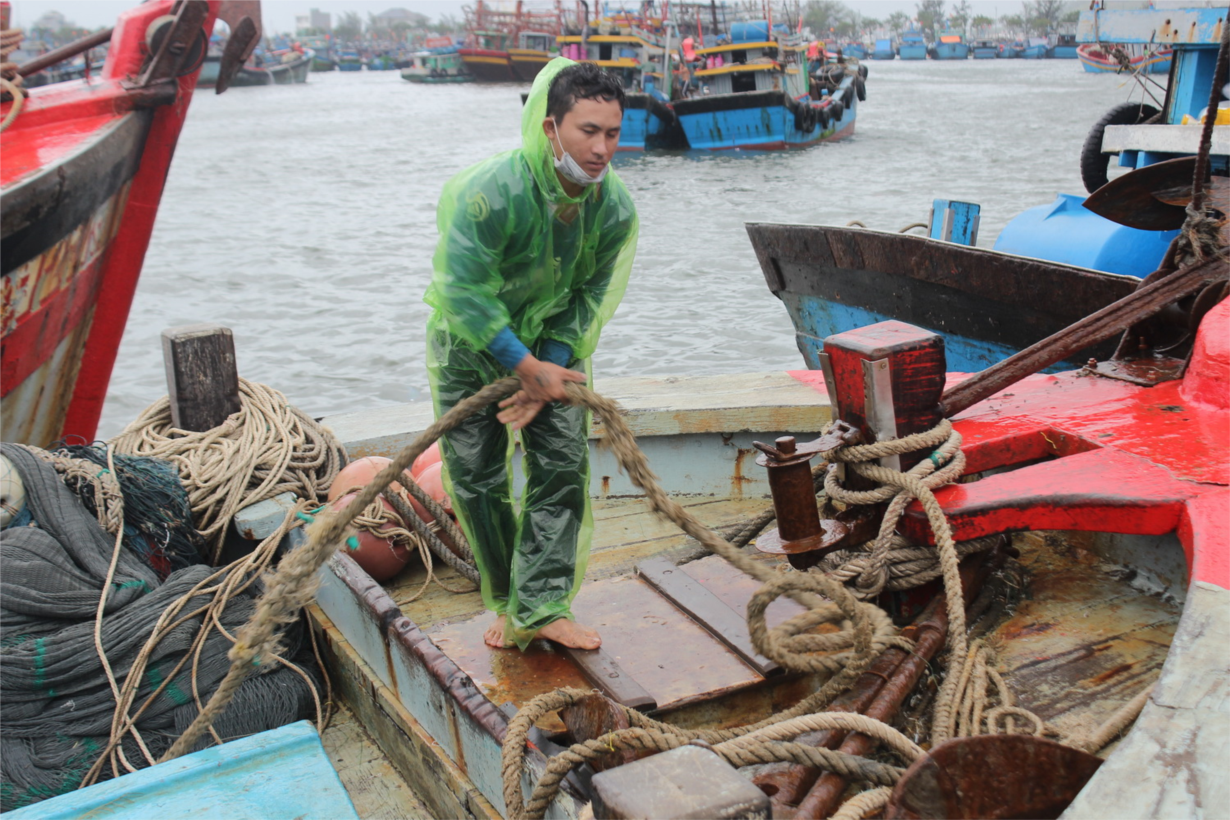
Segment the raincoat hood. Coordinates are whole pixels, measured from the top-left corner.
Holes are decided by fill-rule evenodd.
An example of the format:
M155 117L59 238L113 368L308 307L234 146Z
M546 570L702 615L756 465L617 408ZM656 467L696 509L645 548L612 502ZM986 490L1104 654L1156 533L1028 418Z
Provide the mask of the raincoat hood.
M551 59L536 76L522 113L522 154L540 188L553 202L578 202L591 195L601 185L587 185L579 196L571 197L565 191L554 168L554 155L550 142L543 129L543 121L547 116L548 92L555 77L564 69L578 63L562 57ZM608 170L608 176L614 172Z

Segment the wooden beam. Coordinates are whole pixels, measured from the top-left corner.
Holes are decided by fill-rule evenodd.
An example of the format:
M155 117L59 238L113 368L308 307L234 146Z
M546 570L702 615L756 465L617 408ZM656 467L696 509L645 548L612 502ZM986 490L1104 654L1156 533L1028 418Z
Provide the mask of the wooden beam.
M634 678L621 668L617 661L602 648L594 650L581 650L561 646L561 651L575 663L587 680L611 699L629 708L645 711L651 711L657 708L657 702Z
M638 576L709 632L755 670L765 677L779 673L783 670L777 663L757 653L751 641L746 620L719 598L681 569L662 558L656 557L640 562L637 566Z
M232 332L229 328L212 324L194 324L165 329L161 334L173 427L193 432L202 432L218 426L230 415L241 409L235 351Z

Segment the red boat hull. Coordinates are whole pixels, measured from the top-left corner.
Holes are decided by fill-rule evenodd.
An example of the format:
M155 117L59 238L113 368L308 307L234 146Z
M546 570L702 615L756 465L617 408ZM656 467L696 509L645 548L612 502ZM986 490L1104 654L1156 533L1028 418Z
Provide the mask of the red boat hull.
M172 0L157 0L127 12L118 20L102 77L48 86L32 91L21 113L3 136L2 197L2 336L0 340L0 419L3 439L44 446L67 435L93 439L176 143L195 85L196 71L177 79L173 102L168 91L160 98L130 85L142 68L145 31L153 19L172 10ZM204 30L212 26L218 3L211 3Z

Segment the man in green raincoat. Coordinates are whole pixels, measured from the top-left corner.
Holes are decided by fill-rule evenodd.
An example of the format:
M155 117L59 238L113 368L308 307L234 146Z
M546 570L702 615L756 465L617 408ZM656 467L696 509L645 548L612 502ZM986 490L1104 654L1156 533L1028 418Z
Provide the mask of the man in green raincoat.
M446 184L438 206L439 242L433 260L434 276L424 300L434 308L428 327L428 370L437 417L490 382L516 373L523 383L519 394L474 416L441 440L446 486L479 566L484 603L498 615L484 637L489 646L526 646L536 635L578 648L596 648L601 642L596 631L576 623L569 608L585 572L593 523L589 503L588 412L562 403L566 381L589 383L591 354L624 293L637 244L638 221L628 190L608 166L618 143L625 94L617 80L595 66L556 58L539 72L522 112L522 148L497 155L458 174ZM513 511L510 428L520 431L526 481L519 518Z

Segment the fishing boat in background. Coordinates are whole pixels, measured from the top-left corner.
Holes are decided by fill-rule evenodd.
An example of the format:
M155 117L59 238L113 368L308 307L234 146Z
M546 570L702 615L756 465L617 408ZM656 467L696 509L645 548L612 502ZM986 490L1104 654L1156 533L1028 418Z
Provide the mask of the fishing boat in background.
M1026 41L1020 55L1024 59L1044 59L1050 57L1050 48L1048 40L1045 38L1032 37Z
M315 72L327 72L334 71L338 65L333 57L333 45L332 36L327 34L305 35L302 40L302 45L313 53L310 71Z
M865 45L859 42L848 42L841 45L842 52L845 57L860 60L868 59L868 51Z
M441 84L473 82L474 78L466 71L455 43L428 49L412 54L410 60L410 66L401 69L401 77L409 82L429 84Z
M872 59L879 60L891 60L896 58L896 52L891 39L877 39L872 53Z
M930 47L926 41L922 32L917 30L911 30L902 32L897 50L898 57L903 60L925 60L928 56Z
M971 57L976 60L985 59L996 59L999 55L999 44L992 40L978 40L971 46Z
M999 45L998 59L1016 59L1022 57L1025 49L1025 45L1023 41L1019 40L1013 41L1002 41Z
M970 50L968 44L964 42L962 35L956 32L947 31L940 34L937 42L932 46L931 53L932 59L941 60L964 60L968 58Z
M1137 43L1111 43L1082 41L1077 49L1077 56L1084 70L1090 73L1121 73L1127 71L1154 74L1162 74L1170 72L1171 50L1159 44Z
M840 139L853 134L859 99L864 95L866 67L852 63L845 65L829 64L813 77L806 75L805 44L787 44L770 38L767 21L732 26L731 42L695 50L704 67L693 70L687 96L672 103L690 147L695 150L750 149L767 150L801 147L824 141Z
M363 70L364 64L363 58L357 50L350 48L338 51L336 61L338 71L351 72Z
M258 86L299 84L306 83L313 63L314 53L309 50L284 49L256 54L240 68L231 84L235 86Z
M541 9L530 8L518 0L514 11L495 10L483 0L478 0L473 8L465 7L466 44L459 52L468 72L481 82L531 82L554 53L554 40L563 30L562 11L558 5Z
M374 54L367 60L367 71L390 71L396 69L398 60L395 55L385 52Z
M93 439L177 139L187 113L219 3L155 1L122 13L111 33L107 58L99 78L49 85L31 90L27 99L2 103L7 123L0 142L5 157L0 176L2 212L3 333L0 409L4 440L44 446L68 434ZM260 14L243 25L249 51L255 44ZM232 32L241 19L231 19Z
M1075 31L1056 34L1049 53L1052 59L1078 59L1078 52L1079 44L1077 41Z

